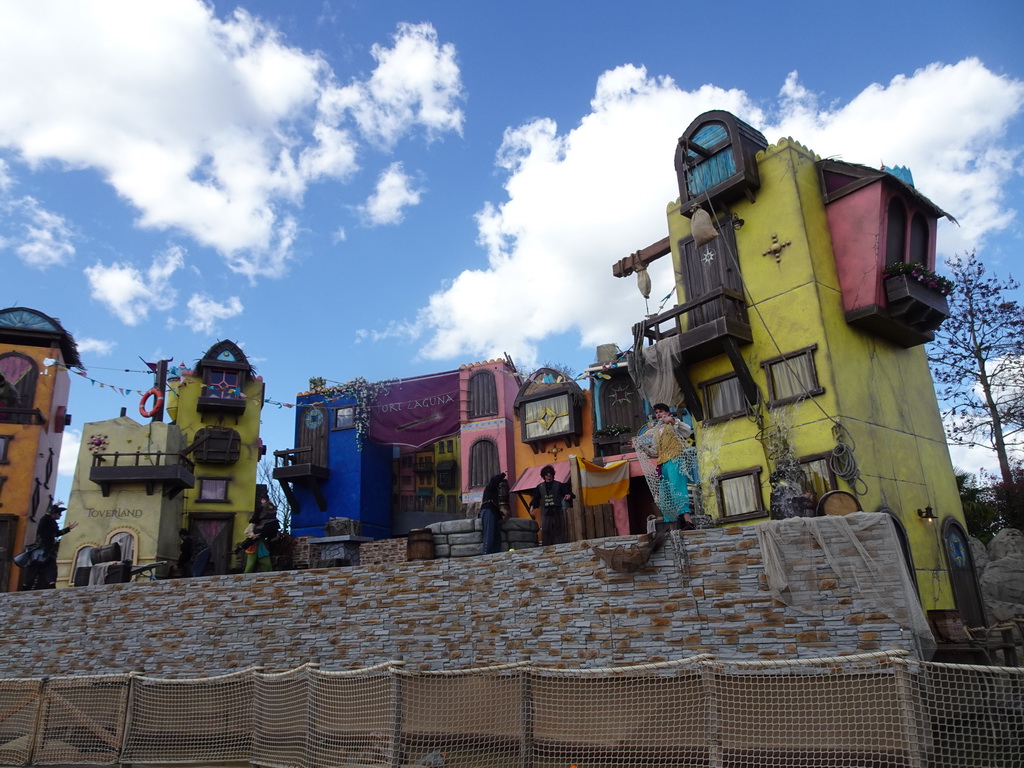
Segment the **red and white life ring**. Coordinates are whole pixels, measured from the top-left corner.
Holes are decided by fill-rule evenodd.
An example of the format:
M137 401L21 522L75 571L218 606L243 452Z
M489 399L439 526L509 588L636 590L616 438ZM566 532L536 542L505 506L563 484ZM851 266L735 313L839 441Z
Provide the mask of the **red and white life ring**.
M140 402L139 409L140 414L145 418L151 418L162 409L164 398L163 394L158 388L154 387L144 393ZM147 409L146 404L151 396L155 398L152 408Z

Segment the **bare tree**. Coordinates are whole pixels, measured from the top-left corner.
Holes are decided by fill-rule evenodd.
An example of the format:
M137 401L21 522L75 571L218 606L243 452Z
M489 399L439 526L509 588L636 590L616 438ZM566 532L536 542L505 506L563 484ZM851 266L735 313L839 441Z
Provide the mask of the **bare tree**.
M281 530L286 533L290 532L292 512L290 505L279 483L273 477L273 461L265 455L260 461L257 468L258 482L266 486L268 498L277 508L277 515L281 525Z
M1003 484L1013 482L1011 450L1020 446L1024 428L1024 309L1007 295L1021 286L1010 276L1003 280L989 273L973 252L946 260L957 287L949 300L951 315L938 330L928 352L937 391L946 409L946 435L955 444L983 447L995 451Z

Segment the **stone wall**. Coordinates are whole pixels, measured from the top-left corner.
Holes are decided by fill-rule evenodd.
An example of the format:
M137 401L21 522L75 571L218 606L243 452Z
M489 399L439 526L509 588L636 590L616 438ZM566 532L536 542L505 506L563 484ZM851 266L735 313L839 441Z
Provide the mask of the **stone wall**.
M756 531L748 526L675 533L639 573L628 575L609 570L586 542L497 553L489 556L305 571L223 576L9 594L0 597L0 677L88 674L131 671L160 676L210 675L253 666L277 671L316 661L325 669L342 669L401 659L421 669L456 669L501 662L529 661L546 665L595 667L674 659L704 652L737 659L817 657L877 650L914 649L908 633L874 608L851 584L842 582L822 561L815 566L821 587L814 606L799 611L776 601L769 594ZM630 538L600 540L602 546L636 542Z
M361 546L359 551L360 565L365 566L401 563L407 561L407 540L403 538L389 538L366 543Z

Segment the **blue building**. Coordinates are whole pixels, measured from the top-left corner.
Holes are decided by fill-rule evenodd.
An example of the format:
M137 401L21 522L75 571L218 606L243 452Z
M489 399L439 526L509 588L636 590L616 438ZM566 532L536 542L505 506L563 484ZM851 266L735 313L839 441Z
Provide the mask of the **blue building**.
M369 419L361 411L355 397L327 392L300 394L296 407L295 449L274 452L277 464L272 475L279 482L292 509L292 533L298 536L324 536L328 518L345 517L361 523L361 535L376 538L391 537L391 500L393 447L378 445L364 438Z

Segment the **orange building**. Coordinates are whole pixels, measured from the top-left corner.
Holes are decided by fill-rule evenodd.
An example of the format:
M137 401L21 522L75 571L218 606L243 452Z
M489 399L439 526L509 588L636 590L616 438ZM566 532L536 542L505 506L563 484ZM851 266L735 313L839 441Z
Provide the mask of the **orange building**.
M15 307L0 310L0 589L11 592L17 589L21 571L11 564L11 557L34 539L38 522L54 500L58 465L64 429L71 421L67 411L70 381L66 366L81 367L74 338L53 318L33 309Z

